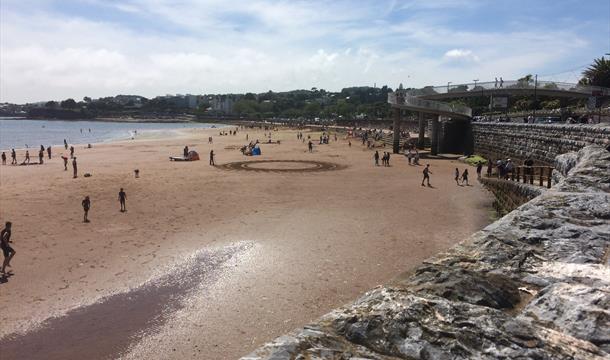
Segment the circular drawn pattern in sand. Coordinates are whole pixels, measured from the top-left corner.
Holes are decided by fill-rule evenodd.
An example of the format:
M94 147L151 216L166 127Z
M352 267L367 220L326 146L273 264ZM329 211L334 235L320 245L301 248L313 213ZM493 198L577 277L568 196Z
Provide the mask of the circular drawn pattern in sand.
M308 160L255 160L251 161L244 161L228 163L217 167L227 170L238 170L262 172L276 172L280 173L295 172L312 172L338 170L345 168L345 166L328 162Z

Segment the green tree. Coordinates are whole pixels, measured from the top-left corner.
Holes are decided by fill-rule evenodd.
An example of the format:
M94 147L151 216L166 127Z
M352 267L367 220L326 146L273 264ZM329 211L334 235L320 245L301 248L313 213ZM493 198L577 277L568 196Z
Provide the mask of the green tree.
M48 108L56 108L58 105L59 104L55 101L48 101L47 103L46 101L45 107Z
M602 58L594 59L594 63L582 72L583 78L578 82L581 84L586 85L606 87L610 87L610 59L606 60L603 56Z
M63 100L60 104L61 108L68 109L74 109L77 105L76 101L74 99L70 98L69 99Z

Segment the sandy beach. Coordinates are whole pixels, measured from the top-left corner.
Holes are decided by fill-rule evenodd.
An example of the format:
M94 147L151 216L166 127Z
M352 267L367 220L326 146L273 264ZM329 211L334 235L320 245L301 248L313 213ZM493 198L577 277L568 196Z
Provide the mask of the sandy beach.
M296 139L297 130L273 131L273 138L282 144L261 144L262 156L246 157L237 150L251 139L266 140L263 130L243 129L234 136L219 136L219 129L192 129L170 134L158 133L133 140L96 145L91 149L76 147L80 176L73 180L71 167L64 172L59 147L54 149L54 157L42 166L0 166L0 222L13 221L13 246L17 252L12 264L12 274L0 282L0 346L6 359L90 359L115 358L136 359L234 359L281 334L310 321L420 263L424 259L459 242L490 222L491 195L478 184L472 167L470 186L457 186L452 176L456 166L463 170L466 164L448 160L421 160L431 164L433 189L420 186L423 166L409 166L404 156L392 155L390 167L374 167L372 152L353 139L351 148L342 137L328 145L314 145L314 153L307 152L307 144ZM337 164L336 168L313 171L281 171L315 166L307 163L253 163L249 170L222 166L228 163L255 160L306 160ZM185 145L201 154L201 162L170 162L168 156L180 156ZM91 197L90 223L83 223L81 201L86 194ZM119 212L118 191L123 186L127 195L127 213ZM218 166L208 166L208 154L213 148ZM317 140L320 132L302 132ZM140 178L134 178L134 169L140 169Z

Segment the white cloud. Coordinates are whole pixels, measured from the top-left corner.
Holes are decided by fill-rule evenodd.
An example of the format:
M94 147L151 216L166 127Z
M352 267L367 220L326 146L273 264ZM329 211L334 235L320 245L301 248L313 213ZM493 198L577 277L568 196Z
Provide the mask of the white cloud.
M479 57L474 54L471 50L463 49L451 49L444 54L444 58L450 61L469 62L479 62Z

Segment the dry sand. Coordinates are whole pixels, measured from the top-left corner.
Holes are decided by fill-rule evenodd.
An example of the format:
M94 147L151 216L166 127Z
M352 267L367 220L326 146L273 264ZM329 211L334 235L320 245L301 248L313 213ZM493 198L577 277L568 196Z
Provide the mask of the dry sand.
M308 322L420 263L424 259L457 243L489 222L491 196L477 183L471 170L471 187L458 187L453 180L454 169L466 165L448 160L430 160L434 188L420 187L422 167L408 166L405 157L392 155L392 167L373 167L372 152L353 139L351 149L343 139L326 145L315 145L315 153L308 153L306 144L296 140L296 130L273 132L273 138L282 140L281 145L261 145L263 156L246 158L237 149L249 139L264 139L263 130L242 130L235 136L218 136L218 129L186 131L170 138L146 136L136 140L76 148L80 176L73 180L71 169L64 171L58 148L53 159L40 166L0 166L0 222L13 221L13 244L16 251L11 275L0 284L0 348L6 358L159 358L233 359L245 354L260 344ZM335 163L347 168L333 171L283 173L228 170L208 165L208 153L214 148L217 164L248 160L315 160ZM168 155L181 155L184 144L200 152L202 162L169 162ZM82 223L81 199L88 194L91 198L90 223ZM127 213L119 213L118 192L123 186L127 194ZM140 169L140 179L134 178L133 169ZM208 135L214 136L214 145L207 144ZM283 166L277 163L257 166Z

